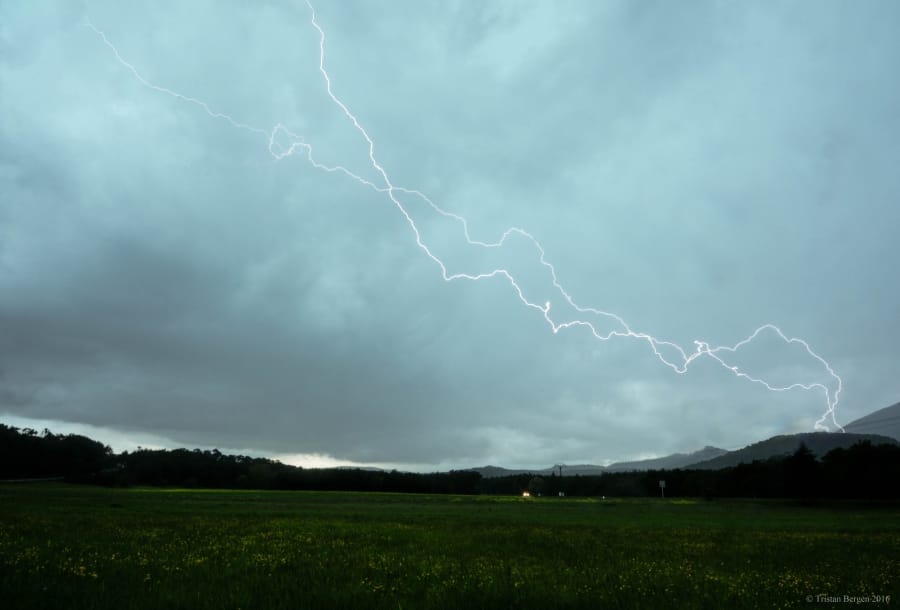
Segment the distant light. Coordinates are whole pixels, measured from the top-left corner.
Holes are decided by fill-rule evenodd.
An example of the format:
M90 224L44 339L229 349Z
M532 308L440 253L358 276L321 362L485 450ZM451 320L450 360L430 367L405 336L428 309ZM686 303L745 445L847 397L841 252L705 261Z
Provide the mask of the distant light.
M530 497L530 495L531 495L529 491L523 491L522 493L522 497Z

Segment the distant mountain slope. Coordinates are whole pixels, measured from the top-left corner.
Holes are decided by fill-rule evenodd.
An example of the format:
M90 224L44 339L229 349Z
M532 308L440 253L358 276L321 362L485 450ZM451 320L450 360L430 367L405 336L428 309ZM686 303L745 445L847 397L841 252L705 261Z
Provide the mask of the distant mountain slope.
M618 462L606 467L588 464L562 465L562 476L594 476L609 472L635 471L682 468L687 465L721 456L728 452L724 449L708 446L700 450L690 453L677 453L658 458L626 462ZM526 474L548 476L559 472L558 466L538 469L509 469L490 465L469 469L481 474L484 478L493 478Z
M647 470L676 469L700 462L710 460L726 454L728 450L707 446L702 449L692 453L677 453L658 458L636 461L615 463L605 467L607 471L619 472L624 471Z
M542 469L511 469L495 466L487 465L487 466L472 468L468 470L480 473L485 478L494 478L519 475L522 474L549 475L552 470L548 468Z
M846 433L815 432L776 436L733 451L710 446L691 453L677 453L658 458L614 463L606 467L587 464L562 466L562 476L583 476L598 475L609 472L686 469L720 469L754 461L793 454L802 442L819 458L835 448L847 448L865 439L876 445L885 443L900 445L900 402L845 425ZM494 466L484 466L468 469L479 473L485 478L494 478L527 474L538 476L549 476L559 472L558 467L551 467L535 469L510 469ZM867 428L872 430L868 433L856 433Z
M844 427L847 432L862 434L876 434L890 437L900 441L900 402L891 406L883 408L851 422Z
M776 436L747 446L712 459L688 465L691 469L719 469L735 466L741 463L749 463L755 460L765 460L773 457L789 455L796 451L803 442L817 457L821 457L830 451L837 448L847 448L861 441L867 440L874 444L881 444L885 443L899 445L898 440L890 437L872 434L815 432Z
M478 472L485 478L494 478L519 475L524 474L532 474L538 476L549 476L559 473L559 466L533 469L509 469L501 467L488 465L487 466L472 468L467 470ZM584 464L578 465L562 465L562 476L589 475L599 475L606 471L605 467L596 465Z

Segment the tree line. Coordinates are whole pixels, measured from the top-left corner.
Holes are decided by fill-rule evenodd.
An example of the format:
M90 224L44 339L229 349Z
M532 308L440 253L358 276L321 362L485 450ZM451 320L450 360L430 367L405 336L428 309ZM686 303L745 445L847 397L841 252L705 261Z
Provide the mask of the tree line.
M167 486L180 487L463 494L521 494L528 490L532 495L559 496L647 497L660 495L659 481L666 481L666 497L709 497L900 499L900 446L862 442L847 449L834 449L819 460L803 444L794 454L717 470L662 470L604 473L599 475L537 476L526 474L486 479L473 470L461 470L439 473L418 473L350 468L304 469L266 458L224 454L216 450L183 449L167 450L143 449L115 454L109 447L81 435L56 435L47 430L20 429L0 424L0 480L58 478L73 482L115 486Z
M69 482L116 486L150 486L289 490L368 491L414 493L479 494L480 473L470 471L455 471L425 474L352 468L304 469L266 458L224 454L217 450L158 449L141 449L131 452L114 453L108 446L81 435L56 435L45 429L42 433L27 428L21 429L0 424L0 480L59 478Z
M109 466L114 455L110 447L81 435L56 435L46 429L40 434L31 428L20 429L0 424L0 480L42 478L63 478L74 480L99 472Z

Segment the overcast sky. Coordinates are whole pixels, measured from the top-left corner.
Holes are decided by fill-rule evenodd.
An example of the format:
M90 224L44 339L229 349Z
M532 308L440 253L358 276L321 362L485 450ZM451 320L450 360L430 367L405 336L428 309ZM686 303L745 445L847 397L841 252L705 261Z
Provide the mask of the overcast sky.
M695 359L682 376L660 361L646 341L623 337L600 342L582 325L553 332L541 309L526 307L506 276L446 282L387 192L362 135L329 95L319 67L319 37L304 2L0 2L0 422L87 432L121 449L143 445L234 448L306 463L338 461L427 469L484 465L542 467L557 463L597 463L715 446L734 448L780 433L811 430L828 405L822 388L777 393L735 375L708 355ZM835 418L840 424L900 400L900 289L896 233L900 227L900 36L900 5L892 0L857 2L455 2L315 2L334 92L373 140L375 158L394 186L419 190L444 210L466 217L472 241L496 242L510 226L534 235L574 302L620 315L632 329L695 350L694 341L733 346L766 322L807 341L844 381ZM436 213L418 196L394 191L430 250L451 273L483 274L502 267L554 322L589 321L602 334L624 328L609 317L578 313L564 301L533 242L515 233L498 249L468 245L460 222ZM820 384L834 393L837 381L801 347L765 330L726 363L773 385ZM299 136L321 166L340 167L383 190L311 165ZM672 348L659 348L664 359L681 362ZM274 158L293 143L294 155Z

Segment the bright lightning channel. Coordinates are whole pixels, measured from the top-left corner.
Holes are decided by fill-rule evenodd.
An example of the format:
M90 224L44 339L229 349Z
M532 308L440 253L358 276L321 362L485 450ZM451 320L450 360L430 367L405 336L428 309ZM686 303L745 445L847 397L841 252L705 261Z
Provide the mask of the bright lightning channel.
M310 12L310 23L319 36L319 56L318 69L324 80L327 94L366 142L371 166L381 178L381 186L341 166L327 166L315 160L312 146L280 122L268 130L237 121L231 116L213 109L206 102L150 82L130 63L124 59L109 38L88 19L85 25L96 33L123 66L145 87L198 107L212 118L225 121L232 127L265 137L270 155L277 161L300 153L312 167L325 172L342 174L379 193L385 194L403 216L412 231L418 248L438 266L445 281L464 280L475 281L501 277L508 282L523 305L539 312L554 333L573 327L583 327L598 341L607 341L615 337L645 341L659 361L677 374L685 374L692 363L702 356L709 357L735 376L762 386L771 392L784 392L797 389L822 391L827 408L814 425L815 430L828 431L827 419L838 429L844 431L834 418L843 385L841 378L827 361L813 350L805 340L787 335L776 325L769 323L760 326L744 339L731 346L711 346L706 341L694 340L694 350L687 351L680 345L631 328L623 318L614 313L579 305L559 281L555 267L547 260L544 248L532 234L518 227L507 228L497 241L489 242L472 239L466 218L443 209L420 191L394 185L387 172L376 158L374 141L349 108L333 91L331 78L325 66L325 32L318 21L315 9L310 0L305 0ZM519 283L510 271L502 267L478 274L450 273L445 264L426 244L413 218L397 197L398 193L417 197L439 215L457 222L468 245L487 249L502 248L510 236L518 236L527 240L535 249L539 263L548 271L554 287L565 302L577 312L603 317L613 321L620 328L602 334L589 319L558 321L551 316L551 302L535 303L526 298ZM818 362L835 384L834 390L822 383L797 383L781 386L747 373L726 360L728 354L734 354L765 332L772 333L786 344L799 344L809 357ZM679 357L673 360L662 354L661 348L673 349ZM276 141L281 136L291 144L286 147Z

